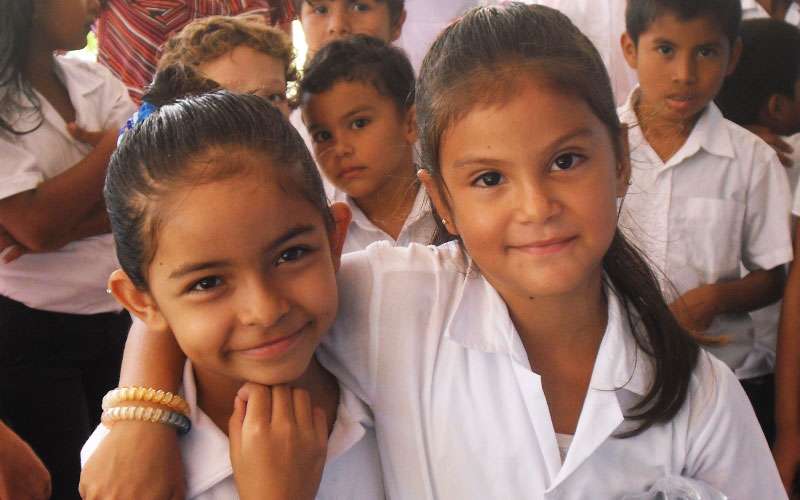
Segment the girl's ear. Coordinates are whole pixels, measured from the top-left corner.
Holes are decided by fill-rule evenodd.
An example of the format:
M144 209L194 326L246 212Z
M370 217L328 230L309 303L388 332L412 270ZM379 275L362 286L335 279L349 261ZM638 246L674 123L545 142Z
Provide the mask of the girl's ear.
M338 271L341 261L342 250L346 239L348 229L352 215L348 205L340 202L332 203L329 209L334 222L334 227L329 236L331 250L331 254L334 264L334 268Z
M629 135L629 128L627 124L623 123L621 127L619 139L621 157L618 159L617 172L617 198L622 198L626 195L627 190L631 183L631 165L630 158Z
M418 136L417 133L416 107L413 105L406 111L405 120L405 137L407 144L414 145L417 141Z
M768 119L772 121L776 121L780 120L781 115L784 108L782 96L778 94L772 94L768 99L766 105L766 110L768 115Z
M108 289L114 296L121 305L144 322L150 331L161 332L169 332L169 326L149 292L137 288L126 273L119 268L111 274L108 283Z
M429 171L420 168L417 172L417 177L424 186L433 204L437 214L442 218L441 222L450 234L457 237L459 233L449 205L445 199L442 192L437 184L434 180Z
M632 39L627 32L626 32L621 35L620 42L623 54L626 61L629 67L633 69L637 69L637 49L636 45Z

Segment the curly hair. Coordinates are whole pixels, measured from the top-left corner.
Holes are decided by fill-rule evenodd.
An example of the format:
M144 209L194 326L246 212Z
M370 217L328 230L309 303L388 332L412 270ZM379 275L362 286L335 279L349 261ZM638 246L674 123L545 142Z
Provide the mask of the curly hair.
M158 65L158 70L178 64L196 69L199 65L215 59L243 45L264 53L281 61L286 69L285 76L287 82L297 81L299 75L293 62L295 54L291 41L287 35L278 29L267 26L261 16L248 15L250 16L210 16L193 21L168 40L163 49Z

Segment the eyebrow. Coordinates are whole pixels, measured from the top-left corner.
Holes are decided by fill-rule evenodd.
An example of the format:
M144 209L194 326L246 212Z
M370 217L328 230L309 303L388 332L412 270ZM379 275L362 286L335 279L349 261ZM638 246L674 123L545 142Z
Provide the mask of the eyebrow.
M345 120L350 118L358 114L366 111L370 111L374 109L374 107L369 105L363 105L365 106L360 106L348 112L342 116L339 120ZM309 132L311 132L321 128L326 128L321 125L317 123L312 123L307 125Z
M192 273L204 270L225 267L230 265L230 260L214 260L200 262L183 264L169 274L169 279L178 279ZM289 241L299 236L312 232L316 228L312 225L297 225L288 230L275 240L265 249L265 253L268 253L283 245Z
M511 162L497 158L486 157L479 155L469 155L453 163L454 168L462 167L466 165L472 165L479 164L489 166L502 166ZM548 146L549 149L553 149L570 140L580 137L589 137L594 136L594 131L588 127L581 127L565 134L554 140Z

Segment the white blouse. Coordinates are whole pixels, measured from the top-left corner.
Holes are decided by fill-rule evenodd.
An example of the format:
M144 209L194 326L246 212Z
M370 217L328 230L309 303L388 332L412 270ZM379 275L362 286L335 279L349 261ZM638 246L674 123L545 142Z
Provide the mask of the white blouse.
M342 383L352 388L373 410L387 496L396 499L614 499L630 493L645 492L656 480L667 475L681 475L703 480L735 499L783 499L787 498L764 438L741 386L726 366L708 354L701 354L683 407L670 422L654 426L633 438L617 439L615 434L630 428L623 415L647 390L651 380L649 359L636 346L618 300L609 293L609 317L577 428L563 465L540 376L534 372L503 300L483 277L466 269L458 246L452 243L438 248L413 245L402 249L376 243L365 251L346 255L339 272L341 313L320 354Z

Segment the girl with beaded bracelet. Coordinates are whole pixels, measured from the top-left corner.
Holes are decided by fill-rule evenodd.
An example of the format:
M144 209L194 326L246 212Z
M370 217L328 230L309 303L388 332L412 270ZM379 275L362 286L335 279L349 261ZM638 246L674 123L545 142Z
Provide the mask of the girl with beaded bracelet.
M187 359L183 372L182 397L138 388L113 391L106 399L106 422L119 426L119 420L150 420L181 427L182 412L190 415L192 430L181 438L180 446L186 470L186 498L208 500L221 498L270 499L340 498L372 500L383 496L375 438L366 408L317 362L314 351L336 316L337 301L335 274L350 213L342 204L328 207L317 170L299 135L268 100L252 95L235 95L221 92L183 99L155 110L124 135L109 167L105 194L121 268L109 280L112 294L155 334L172 335ZM110 431L101 425L86 444L82 454L85 461ZM82 490L83 498L105 498L113 492Z

